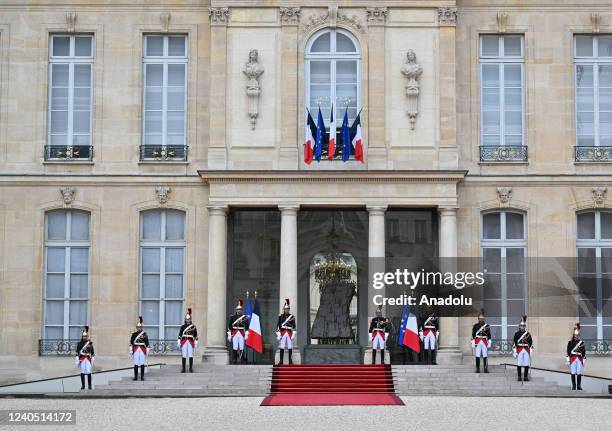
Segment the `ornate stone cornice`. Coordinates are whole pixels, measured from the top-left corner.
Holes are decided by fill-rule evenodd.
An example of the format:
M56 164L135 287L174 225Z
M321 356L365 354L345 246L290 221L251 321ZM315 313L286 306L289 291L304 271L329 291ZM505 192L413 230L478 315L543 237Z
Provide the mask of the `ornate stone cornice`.
M455 26L457 22L457 8L453 7L443 7L438 9L438 24L441 26Z
M368 7L366 10L367 17L367 21L369 26L380 26L385 24L388 12L388 9L385 7Z
M209 10L209 14L210 24L214 26L226 26L228 23L230 15L230 11L228 7L221 7L215 8L211 7Z
M300 7L280 7L279 10L281 25L286 26L296 26L299 24L301 11Z

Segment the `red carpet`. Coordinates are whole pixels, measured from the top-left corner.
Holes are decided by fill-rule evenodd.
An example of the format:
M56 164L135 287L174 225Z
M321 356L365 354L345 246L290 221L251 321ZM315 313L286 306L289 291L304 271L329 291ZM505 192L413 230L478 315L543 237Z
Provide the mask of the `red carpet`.
M392 374L390 365L283 365L273 367L271 394L262 402L261 406L318 405L404 405L401 399L395 394Z

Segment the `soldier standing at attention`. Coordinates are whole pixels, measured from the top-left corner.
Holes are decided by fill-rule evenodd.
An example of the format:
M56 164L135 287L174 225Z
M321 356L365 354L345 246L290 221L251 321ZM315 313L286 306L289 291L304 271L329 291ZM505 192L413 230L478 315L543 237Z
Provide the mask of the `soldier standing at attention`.
M386 342L389 331L389 323L388 319L382 316L382 307L380 304L376 310L376 316L371 321L369 330L372 340L372 364L376 364L376 351L381 350L381 364L385 364L385 352Z
M478 322L473 327L471 345L474 353L476 365L476 373L480 373L480 359L483 358L484 373L488 373L488 350L491 346L491 333L490 326L485 321L484 310L481 310L478 316Z
M576 323L573 333L572 339L567 343L567 350L566 363L569 365L571 374L572 390L582 390L581 385L582 374L586 360L586 350L584 342L581 340L580 331L580 324Z
M134 381L138 380L138 369L140 366L141 374L141 381L144 381L144 373L146 358L149 353L149 342L147 333L143 329L143 319L140 315L136 327L136 331L132 333L130 340L130 354L132 357L134 364Z
M179 330L179 334L177 342L182 354L182 373L186 373L186 360L189 359L189 372L193 373L193 358L195 349L198 343L198 338L197 329L192 322L192 311L189 307L186 316L185 314L184 323Z
M425 360L431 364L436 365L436 355L437 343L439 336L438 318L433 313L424 323L421 328L419 335L423 344L426 358Z
M290 312L290 305L289 298L286 298L282 313L278 317L276 332L279 343L279 351L280 359L278 365L282 365L284 361L284 350L288 349L288 356L289 364L292 364L292 352L293 342L296 332L296 324L295 317Z
M517 361L517 367L518 381L529 381L528 373L530 362L530 358L533 351L533 342L531 334L526 329L527 316L525 314L519 324L519 330L514 334L513 345L513 354ZM521 368L524 368L523 378L521 378Z
M75 361L80 370L81 390L85 390L85 375L87 375L88 389L92 390L92 369L94 361L94 347L89 335L89 326L85 326L83 330L81 339L77 345Z
M235 313L228 319L228 329L227 334L228 340L232 345L233 359L233 363L237 364L242 361L244 351L245 341L248 337L249 317L243 314L243 303L240 299L235 309ZM244 357L245 361L246 357Z

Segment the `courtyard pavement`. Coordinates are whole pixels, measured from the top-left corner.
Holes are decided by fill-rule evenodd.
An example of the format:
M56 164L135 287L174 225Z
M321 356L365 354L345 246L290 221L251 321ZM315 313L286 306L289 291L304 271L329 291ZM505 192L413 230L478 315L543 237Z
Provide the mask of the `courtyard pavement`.
M77 426L52 427L46 426L0 426L0 429L33 430L85 429L98 431L107 430L233 430L296 430L300 431L323 430L374 430L378 431L397 430L517 430L610 430L612 422L612 399L522 398L426 397L402 397L406 406L259 407L263 398L257 397L242 398L230 397L226 398L89 399L0 399L0 410L17 409L76 409Z

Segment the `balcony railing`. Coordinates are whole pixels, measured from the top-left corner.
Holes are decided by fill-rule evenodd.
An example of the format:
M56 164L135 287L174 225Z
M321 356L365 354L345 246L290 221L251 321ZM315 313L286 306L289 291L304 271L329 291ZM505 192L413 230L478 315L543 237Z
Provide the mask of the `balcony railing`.
M575 146L575 162L612 162L612 147L608 146Z
M80 340L54 339L39 339L39 356L72 356L76 355L76 347L79 341Z
M528 146L496 145L488 145L486 146L480 146L480 161L485 162L526 162L528 159Z
M76 145L72 146L52 145L48 145L44 147L45 153L45 160L52 161L91 161L93 158L93 146L88 146Z
M491 354L503 356L508 355L512 355L513 351L513 339L500 339L498 340L494 339L490 348L488 352Z
M161 146L159 145L142 145L140 148L140 161L186 161L188 154L188 146L172 145Z

